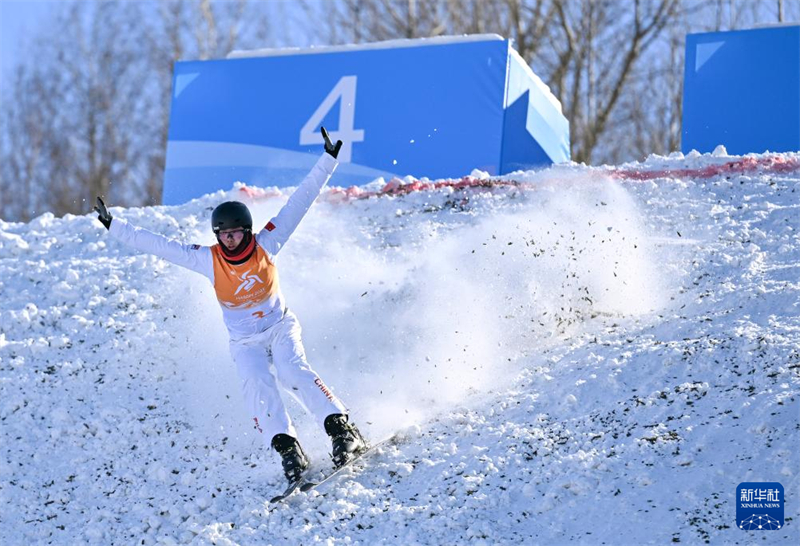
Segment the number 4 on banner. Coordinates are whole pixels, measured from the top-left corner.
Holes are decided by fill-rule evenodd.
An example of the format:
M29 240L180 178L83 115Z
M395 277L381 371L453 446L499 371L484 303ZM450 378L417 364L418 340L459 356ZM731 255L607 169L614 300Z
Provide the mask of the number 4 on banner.
M354 130L355 105L357 76L345 76L340 79L311 116L302 128L300 134L300 145L323 144L323 139L318 129L327 113L331 111L339 98L339 130L329 131L329 135L332 141L342 140L343 144L338 156L338 160L343 163L350 163L352 156L352 143L364 141L364 129Z

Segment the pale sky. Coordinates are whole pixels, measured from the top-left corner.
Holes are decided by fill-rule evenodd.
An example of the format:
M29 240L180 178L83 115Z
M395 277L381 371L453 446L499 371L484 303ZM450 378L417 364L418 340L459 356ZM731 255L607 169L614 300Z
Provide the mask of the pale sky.
M26 37L34 34L38 31L38 27L46 22L59 5L68 4L70 0L0 0L0 103L2 103L6 89L10 86L14 67L20 62L32 62L23 58ZM279 42L293 42L286 45L300 46L305 45L298 33L290 33L290 29L280 29L292 37L287 40L287 36L282 35L276 36ZM295 18L302 17L302 13L297 7L293 1L280 0L272 5L280 5Z
M25 62L20 57L22 51L21 47L28 35L35 32L42 20L46 20L53 8L58 4L58 0L0 0L0 102L5 94L6 85L10 85L10 80L13 68L18 62Z

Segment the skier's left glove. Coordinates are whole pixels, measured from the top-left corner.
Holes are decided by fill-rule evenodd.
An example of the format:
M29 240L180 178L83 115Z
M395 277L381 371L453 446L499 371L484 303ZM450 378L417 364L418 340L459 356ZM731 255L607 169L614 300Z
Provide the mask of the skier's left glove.
M337 158L339 151L343 144L341 140L337 140L336 144L333 145L325 128L321 126L321 131L324 141L324 145L325 151L333 157Z
M107 230L110 229L110 225L113 218L106 208L105 204L101 198L97 196L97 205L92 209L98 213L98 220L105 226Z

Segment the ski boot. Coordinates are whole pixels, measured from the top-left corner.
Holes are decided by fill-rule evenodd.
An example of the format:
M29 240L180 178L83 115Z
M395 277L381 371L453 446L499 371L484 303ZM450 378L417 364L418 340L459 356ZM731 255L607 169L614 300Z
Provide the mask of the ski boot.
M347 415L339 414L331 414L325 420L324 425L326 433L331 437L332 445L332 459L336 468L340 467L366 450L368 447L366 442L355 425L351 424Z
M298 442L295 438L286 434L278 434L273 437L271 444L273 448L281 455L284 474L290 484L293 484L301 479L302 475L309 466L309 461Z

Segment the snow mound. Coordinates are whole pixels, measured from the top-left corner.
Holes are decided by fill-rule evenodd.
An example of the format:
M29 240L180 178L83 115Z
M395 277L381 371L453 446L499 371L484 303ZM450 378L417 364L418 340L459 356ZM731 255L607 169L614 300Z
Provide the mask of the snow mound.
M371 184L369 193L332 189L316 204L281 254L279 265L287 302L301 320L309 360L350 409L361 430L374 440L402 429L401 443L385 448L329 488L273 506L266 501L282 487L279 467L244 413L214 292L202 277L118 245L91 215L55 218L47 213L27 224L0 222L0 544L311 544L702 543L751 543L755 537L735 524L735 486L744 481L780 481L788 493L800 490L800 401L800 171L797 153L737 157L720 150L712 154L674 154L616 167L560 166L493 179L473 172L478 183L405 180ZM210 244L209 217L214 205L229 198L246 199L258 223L267 221L286 200L286 190L245 191L241 185L179 206L111 210L113 215L187 242ZM327 438L292 404L305 450L322 466L327 459ZM782 544L798 543L798 504L787 496L786 525L768 537ZM620 524L634 514L640 525Z

